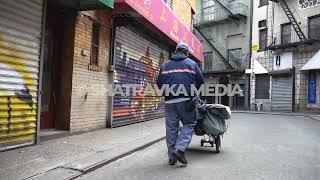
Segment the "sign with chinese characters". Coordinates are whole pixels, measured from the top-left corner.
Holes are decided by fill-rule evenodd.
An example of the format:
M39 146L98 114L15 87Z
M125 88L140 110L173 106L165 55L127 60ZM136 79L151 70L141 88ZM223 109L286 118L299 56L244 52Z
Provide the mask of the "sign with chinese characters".
M320 5L320 0L298 0L298 4L300 9L305 9L313 7Z
M316 102L316 72L314 71L309 71L308 80L308 103L311 104L315 104Z
M183 42L187 43L190 47L190 52L197 60L202 61L203 59L203 48L201 42L197 38L190 30L175 14L162 0L115 0L115 6L117 6L117 3L124 3L128 5L146 19L158 29L172 40L177 43Z

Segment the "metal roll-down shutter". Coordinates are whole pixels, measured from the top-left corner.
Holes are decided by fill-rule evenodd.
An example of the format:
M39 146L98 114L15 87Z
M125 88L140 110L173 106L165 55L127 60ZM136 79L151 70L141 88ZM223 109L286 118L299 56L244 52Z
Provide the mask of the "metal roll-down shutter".
M276 111L291 112L292 110L292 98L293 94L292 87L292 82L293 78L290 76L282 76L276 77L278 76L273 76L272 79L272 111Z
M37 110L38 79L39 70L40 54L42 15L43 4L42 0L30 0L26 1L10 0L0 0L1 5L0 8L0 151L10 148L34 143L36 138Z
M150 41L125 27L117 27L115 41L115 54L114 58L115 64L114 83L115 85L120 84L120 85L127 84L139 84L144 86L149 83L154 84L160 70L160 66L169 55L168 51L162 49L156 44ZM132 91L128 97L115 96L113 102L113 126L115 126L153 119L164 116L164 107L162 101L163 101L162 97L156 96L133 96Z

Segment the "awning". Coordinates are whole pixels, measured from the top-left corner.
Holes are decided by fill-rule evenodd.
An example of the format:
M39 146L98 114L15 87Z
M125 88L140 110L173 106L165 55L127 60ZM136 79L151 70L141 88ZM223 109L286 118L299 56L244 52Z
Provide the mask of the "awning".
M203 61L203 48L201 42L197 38L190 30L175 14L162 0L115 0L115 8L121 10L121 5L125 4L141 15L161 32L176 43L185 42L190 46L190 53L199 61Z
M286 76L294 74L294 72L293 68L285 68L287 69L275 70L271 71L268 73L269 75L280 76Z
M108 8L114 8L114 0L57 0L58 3L66 7L67 7L82 11L91 10L103 9Z
M268 72L266 69L258 60L254 59L253 66L253 70L254 74L267 74Z
M301 70L311 70L320 69L320 50L301 68Z

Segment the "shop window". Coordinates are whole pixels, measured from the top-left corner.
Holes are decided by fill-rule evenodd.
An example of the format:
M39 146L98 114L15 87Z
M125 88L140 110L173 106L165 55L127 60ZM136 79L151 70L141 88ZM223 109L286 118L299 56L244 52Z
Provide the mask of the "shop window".
M313 17L310 17L309 20L309 39L313 39L320 40L320 15L317 16Z
M256 78L255 83L256 81L255 92L255 99L269 99L269 97L270 79L268 74L257 74L255 78Z
M259 0L259 7L261 7L267 5L268 5L268 0Z
M93 22L92 25L92 36L91 49L91 53L90 64L94 65L98 65L99 49L100 30L100 24L96 22Z
M287 24L282 24L281 27L281 44L286 44L291 42L291 23L285 23Z
M262 50L266 48L267 46L267 28L263 28L265 29L260 29L259 32L259 49Z

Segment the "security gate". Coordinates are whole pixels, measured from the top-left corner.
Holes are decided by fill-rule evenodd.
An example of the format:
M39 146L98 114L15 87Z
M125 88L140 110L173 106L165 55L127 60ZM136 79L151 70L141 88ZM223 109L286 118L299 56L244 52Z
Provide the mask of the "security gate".
M1 1L0 12L0 151L19 146L31 144L35 143L37 125L37 108L38 82L41 36L42 14L42 0L29 0L27 1Z
M169 55L168 51L161 48L158 45L142 35L126 27L117 27L115 41L115 54L114 58L115 64L114 81L114 85L134 84L138 84L144 87L149 83L154 85L160 69L160 66ZM116 126L147 120L158 118L164 116L164 109L162 101L163 101L162 97L156 96L139 96L131 91L129 96L122 96L118 95L113 98L113 106L112 117L113 115L112 125Z
M276 111L291 112L292 110L292 96L293 98L292 82L293 78L290 76L278 76L280 77L273 76L272 79L272 111Z

